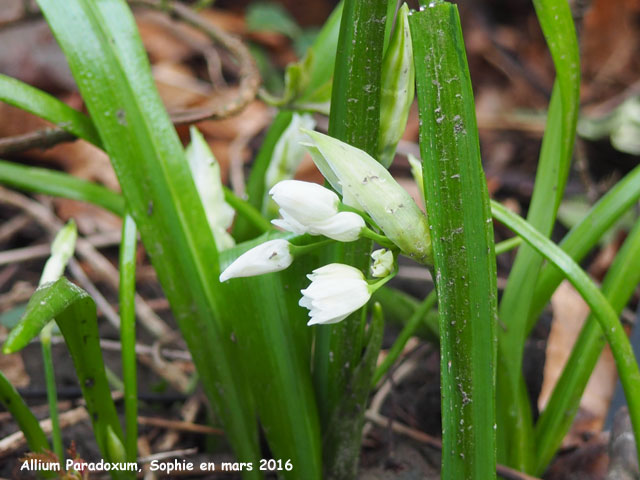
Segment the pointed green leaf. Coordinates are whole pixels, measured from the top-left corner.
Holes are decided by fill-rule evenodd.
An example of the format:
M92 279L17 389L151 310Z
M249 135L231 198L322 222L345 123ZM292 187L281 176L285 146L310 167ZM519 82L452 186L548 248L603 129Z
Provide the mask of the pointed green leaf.
M106 378L100 346L95 303L85 291L71 283L65 277L56 281L45 284L38 288L29 301L25 314L18 325L10 333L3 347L5 353L15 352L25 347L39 332L43 326L55 319L64 338L73 360L79 382L93 426L96 440L105 461L121 461L113 457L109 448L109 430L122 442L122 431ZM131 476L123 472L114 476L124 478Z

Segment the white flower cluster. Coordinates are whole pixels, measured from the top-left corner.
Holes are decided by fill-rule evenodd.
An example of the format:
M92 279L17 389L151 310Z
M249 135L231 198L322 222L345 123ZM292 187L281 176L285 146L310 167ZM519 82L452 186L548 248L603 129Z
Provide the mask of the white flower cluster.
M293 180L284 180L275 185L269 192L278 207L282 218L271 221L274 225L296 234L322 235L337 241L347 242L357 240L367 225L362 217L355 212L339 211L340 199L334 192L317 184ZM381 283L369 284L360 270L348 265L333 263L314 270L308 277L311 281L309 287L301 291L303 296L298 304L310 310L308 325L337 323L365 304ZM293 262L296 250L302 250L307 247L297 247L282 238L265 242L251 249L240 256L224 270L220 276L221 282L234 278L252 276L284 270ZM392 272L394 260L393 253L385 250L378 250L372 254L374 261L372 272L374 277L386 277Z
M322 235L341 242L349 242L358 239L365 223L361 216L352 212L340 212L338 208L340 201L338 196L330 190L314 183L292 180L284 180L275 185L269 192L273 199L278 205L282 219L272 220L273 224L285 230L298 234Z

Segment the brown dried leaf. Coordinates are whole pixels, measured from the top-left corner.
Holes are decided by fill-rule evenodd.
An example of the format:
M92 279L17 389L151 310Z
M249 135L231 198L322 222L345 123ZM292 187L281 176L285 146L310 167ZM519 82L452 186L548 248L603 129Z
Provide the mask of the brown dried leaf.
M581 297L568 282L564 281L558 288L552 297L553 321L547 344L543 383L537 406L542 410L547 402L570 354L571 350L589 312L589 308ZM564 441L565 445L583 444L583 433L598 431L602 429L609 409L609 405L614 392L617 379L615 364L609 348L605 347L582 397L579 410L571 430Z

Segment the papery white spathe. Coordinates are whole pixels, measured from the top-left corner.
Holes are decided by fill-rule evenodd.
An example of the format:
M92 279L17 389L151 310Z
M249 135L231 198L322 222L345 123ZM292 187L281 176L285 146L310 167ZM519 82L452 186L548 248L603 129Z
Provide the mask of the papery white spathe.
M249 250L240 256L223 271L219 277L220 283L233 278L246 277L259 275L283 270L289 267L294 259L290 251L290 245L288 241L281 239L275 239L263 243Z
M307 289L300 290L303 295L298 304L308 309L310 318L307 325L322 324L333 324L341 321L367 303L371 296L370 288L363 275L358 269L345 264L333 263L317 269L307 276L312 282Z
M352 212L340 212L338 208L340 201L338 196L332 191L314 183L295 180L284 180L275 185L269 193L280 208L281 219L271 221L274 225L297 234L323 235L338 241L348 242L356 240L365 226L365 222L360 215Z
M373 263L371 267L371 276L378 278L383 278L389 275L393 269L394 259L393 253L386 249L379 249L371 252L371 258L373 259Z
M233 222L235 211L225 202L220 173L220 166L210 149L205 139L195 126L190 127L191 142L185 151L195 185L203 205L208 222L214 236L217 248L221 251L234 246L235 242L233 238L227 231Z

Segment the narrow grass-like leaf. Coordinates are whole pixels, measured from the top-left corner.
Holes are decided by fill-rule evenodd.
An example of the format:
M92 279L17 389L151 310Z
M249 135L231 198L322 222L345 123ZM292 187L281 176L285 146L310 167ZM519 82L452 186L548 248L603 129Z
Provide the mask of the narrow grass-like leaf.
M124 0L104 0L99 2L40 0L39 4L67 58L70 68L116 172L125 198L190 351L206 392L222 422L239 461L257 462L260 456L253 402L245 379L235 374L235 367L242 361L231 338L232 326L223 320L222 311L226 302L218 286L219 265L215 243L179 140L154 85L148 61L131 12ZM255 470L244 474L248 478L260 478L261 473Z
M48 169L21 165L11 162L0 160L0 183L26 191L83 201L99 206L119 216L124 216L125 203L123 197L114 191L94 183L74 177L70 175Z
M443 444L442 455L442 478L447 480L462 479L484 480L496 477L495 411L496 323L497 296L495 255L487 186L481 163L473 96L457 6L444 2L436 2L409 17L414 53L420 121L420 139L425 197L433 248L435 280L438 298L441 368Z
M535 9L554 61L557 76L551 99L536 181L527 218L532 225L546 235L550 234L565 187L573 148L578 113L580 72L578 46L570 9L566 0L533 0ZM499 329L499 359L502 366L498 370L499 453L499 460L521 470L530 471L533 462L531 410L528 403L522 376L522 358L527 329L527 321L538 272L543 260L531 247L525 246L519 249L500 304L499 316L506 329Z
M578 263L596 246L598 241L611 226L640 199L640 166L637 166L617 183L596 203L585 217L569 231L559 245L563 250ZM562 272L551 264L547 264L541 269L532 302L528 327L528 332L534 326L537 319L551 296L563 278Z
M437 301L437 295L434 289L418 307L411 316L402 330L398 335L383 361L377 366L372 382L372 386L376 386L393 364L399 357L410 338L415 335L418 328L424 321L427 314L435 305Z
M78 111L70 107L53 96L16 79L0 74L0 100L25 110L49 121L61 128L97 146L101 146L101 140L90 118Z
M123 439L122 432L106 378L99 342L96 308L94 301L85 291L74 285L64 277L56 281L45 284L37 289L29 301L25 314L18 325L10 333L3 347L4 353L13 353L25 347L40 331L47 324L54 319L58 325L72 357L79 382L93 426L96 441L105 460L115 462L122 462L123 458L114 457L113 450L109 448L109 428L122 444ZM113 472L114 478L130 478L135 475L131 472Z
M640 371L630 343L614 309L586 273L562 250L522 218L508 210L497 202L492 202L492 213L495 218L517 234L526 242L563 272L566 277L580 294L591 309L611 349L626 397L635 438L640 438ZM636 446L640 451L640 441Z
M538 421L535 430L537 442L536 465L535 471L539 476L543 473L557 451L570 428L580 403L581 398L605 344L605 338L596 318L593 314L588 317L572 350L569 358L547 404ZM602 292L618 315L627 303L640 281L640 222L637 222L618 253L609 269L602 285Z
M225 202L231 206L238 214L238 219L243 218L260 233L264 233L274 229L274 226L266 219L262 216L260 212L256 209L248 202L238 197L227 187L223 186L223 190Z
M372 296L372 301L380 303L385 313L385 319L387 324L393 324L404 328L415 312L419 308L422 303L403 291L388 286L384 286L376 291ZM418 324L413 334L435 344L439 344L439 336L438 332L439 328L437 311L433 310L426 313Z
M126 215L123 222L119 261L119 303L122 375L124 386L125 432L125 441L126 459L131 462L136 461L137 455L138 410L137 401L137 358L136 354L135 309L136 256L137 250L137 231L135 223L131 216Z
M23 433L29 447L32 452L41 453L51 449L45 434L40 426L38 421L17 391L0 370L0 401L7 411L9 411Z

